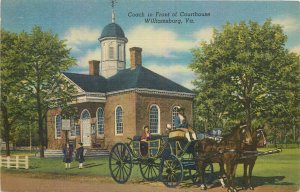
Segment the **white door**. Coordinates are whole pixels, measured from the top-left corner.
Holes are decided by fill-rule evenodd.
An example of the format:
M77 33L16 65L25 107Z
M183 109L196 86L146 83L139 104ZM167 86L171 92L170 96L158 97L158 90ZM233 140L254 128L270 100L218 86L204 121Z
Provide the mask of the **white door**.
M81 117L82 123L82 140L83 146L91 146L91 129L90 116L88 111L86 109L82 114L82 119Z

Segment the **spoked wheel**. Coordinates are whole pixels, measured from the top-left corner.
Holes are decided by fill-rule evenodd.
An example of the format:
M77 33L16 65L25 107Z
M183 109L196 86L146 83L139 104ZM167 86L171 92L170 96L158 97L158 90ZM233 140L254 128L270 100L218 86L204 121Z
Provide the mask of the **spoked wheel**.
M160 159L148 158L149 159L142 160L139 165L140 167L140 171L142 175L143 178L148 181L154 181L158 180L159 176L160 163Z
M160 169L160 177L162 182L168 187L175 187L179 184L180 184L183 178L183 167L181 163L177 157L173 155L170 155L170 156L163 158L161 162Z
M201 179L200 175L197 170L193 169L189 169L189 174L191 179L193 183L193 184L201 186L199 185L203 184L208 184L212 183L214 178L213 172L213 164L211 163L205 163L204 166L204 168L202 172L204 175L204 179L205 179L204 183L201 180Z
M129 178L131 174L132 170L132 156L129 149L126 144L120 143L118 143L114 145L110 153L109 160L109 167L112 178L118 183L122 184L126 182Z
M200 175L197 170L193 169L189 169L190 180L191 179L193 183L193 184L198 185L202 184L201 183L201 180Z

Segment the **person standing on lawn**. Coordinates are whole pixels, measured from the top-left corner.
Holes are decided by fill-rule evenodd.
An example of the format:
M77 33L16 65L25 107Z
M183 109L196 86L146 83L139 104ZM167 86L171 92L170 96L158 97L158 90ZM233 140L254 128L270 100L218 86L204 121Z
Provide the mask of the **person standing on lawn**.
M69 143L66 143L65 147L63 149L64 158L63 156L63 162L65 162L65 169L70 169L70 165L73 160L73 150L72 145L71 147Z
M84 156L84 152L83 143L79 143L80 147L78 148L77 148L76 152L76 156L79 162L79 169L82 169L83 167L83 162L85 161Z

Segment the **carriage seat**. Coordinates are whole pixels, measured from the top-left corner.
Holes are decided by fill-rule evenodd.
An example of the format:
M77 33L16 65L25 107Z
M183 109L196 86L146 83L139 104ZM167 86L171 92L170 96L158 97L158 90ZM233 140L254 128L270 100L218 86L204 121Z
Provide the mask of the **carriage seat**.
M137 135L133 137L133 141L140 141L141 140L141 136L139 135Z
M178 129L173 129L175 130L171 130L169 133L169 139L180 140L182 140L186 139L185 134L186 132L182 130Z

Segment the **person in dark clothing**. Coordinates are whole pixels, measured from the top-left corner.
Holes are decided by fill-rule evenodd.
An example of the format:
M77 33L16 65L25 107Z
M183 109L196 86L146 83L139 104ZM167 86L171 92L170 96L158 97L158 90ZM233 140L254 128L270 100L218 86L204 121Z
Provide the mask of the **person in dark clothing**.
M150 128L146 125L145 127L144 125L144 130L141 136L141 144L140 142L141 148L141 152L142 156L146 156L148 152L148 143L147 141L151 139L151 135L149 129Z
M63 149L63 155L64 153L63 162L65 162L65 169L66 169L70 168L70 165L73 160L73 148L68 142Z
M77 148L76 152L76 156L79 162L79 169L82 169L83 167L83 162L85 161L84 156L84 152L83 143L79 143L80 147L78 148Z

